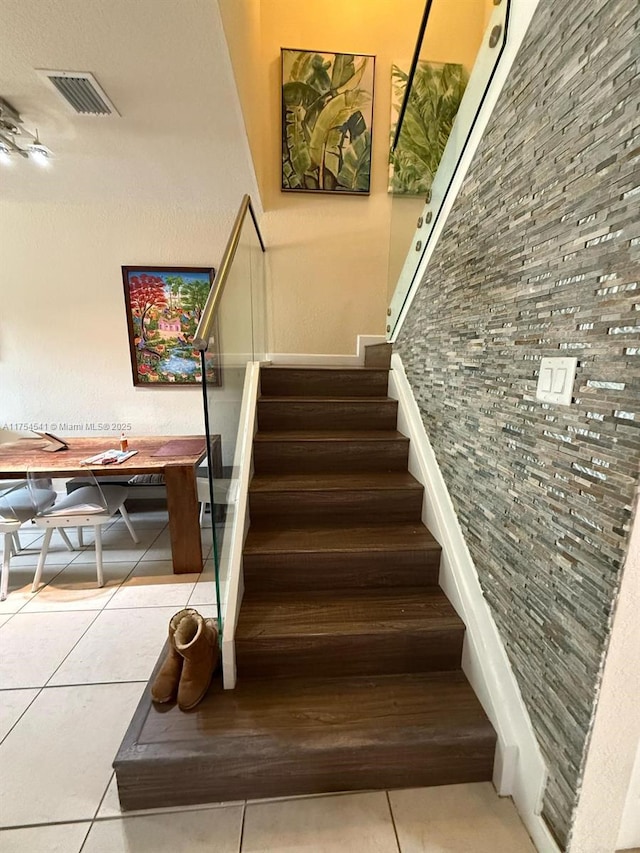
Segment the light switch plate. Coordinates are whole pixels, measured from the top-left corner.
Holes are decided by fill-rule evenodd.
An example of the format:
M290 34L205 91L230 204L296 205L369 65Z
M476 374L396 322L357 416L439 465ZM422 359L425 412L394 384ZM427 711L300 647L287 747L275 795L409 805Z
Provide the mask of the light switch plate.
M536 399L543 402L569 405L571 402L577 366L577 358L541 358L536 395Z

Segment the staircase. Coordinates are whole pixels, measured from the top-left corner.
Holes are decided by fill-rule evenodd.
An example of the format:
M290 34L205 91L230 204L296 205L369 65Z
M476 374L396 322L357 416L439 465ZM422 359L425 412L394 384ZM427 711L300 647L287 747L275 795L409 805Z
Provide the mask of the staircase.
M496 736L460 668L465 627L437 584L441 549L421 521L423 488L407 471L409 440L396 430L397 402L387 397L388 369L271 367L262 368L257 431L254 441L254 473L249 494L251 524L244 547L244 596L236 632L237 688L227 692L216 683L195 714L149 713L139 725L136 744L167 742L165 759L115 763L123 809L351 790L425 786L491 780Z

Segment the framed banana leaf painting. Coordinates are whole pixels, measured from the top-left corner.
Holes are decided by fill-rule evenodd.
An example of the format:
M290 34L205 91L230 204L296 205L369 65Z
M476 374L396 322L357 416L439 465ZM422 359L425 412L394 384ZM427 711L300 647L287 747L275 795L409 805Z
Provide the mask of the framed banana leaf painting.
M463 65L450 63L434 63L421 60L417 66L397 146L390 154L388 191L393 194L416 195L425 195L430 189L448 139L468 81L468 74ZM398 62L392 65L392 87L390 140L394 139L398 117L405 94L408 78L408 74Z
M367 195L370 190L374 74L375 56L320 52L283 48L281 52L282 64L282 191L354 194Z

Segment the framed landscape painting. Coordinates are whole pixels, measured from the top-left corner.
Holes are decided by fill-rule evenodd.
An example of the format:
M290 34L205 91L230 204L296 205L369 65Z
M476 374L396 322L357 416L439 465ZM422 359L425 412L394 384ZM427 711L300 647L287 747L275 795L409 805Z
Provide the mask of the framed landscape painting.
M321 52L283 48L281 52L282 70L282 191L369 195L370 189L373 100L375 56Z
M212 284L215 272L213 268L181 267L123 266L122 271L133 379L135 386L191 386L201 384L201 352L193 348L192 341ZM222 384L218 329L216 324L214 350L206 354L207 384L217 386Z

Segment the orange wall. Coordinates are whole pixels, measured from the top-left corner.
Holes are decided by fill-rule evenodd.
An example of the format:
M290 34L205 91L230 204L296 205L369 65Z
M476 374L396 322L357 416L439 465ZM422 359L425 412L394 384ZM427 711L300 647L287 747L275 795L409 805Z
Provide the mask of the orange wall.
M338 0L219 0L265 212L261 224L268 247L270 275L271 349L278 352L352 353L357 334L383 334L386 320L391 199L387 192L389 135L392 61L410 60L424 7L424 0L349 2ZM376 55L371 194L363 197L281 192L280 47L369 54ZM435 0L422 57L434 60L472 64L484 27L486 0Z

